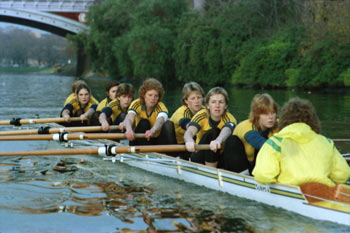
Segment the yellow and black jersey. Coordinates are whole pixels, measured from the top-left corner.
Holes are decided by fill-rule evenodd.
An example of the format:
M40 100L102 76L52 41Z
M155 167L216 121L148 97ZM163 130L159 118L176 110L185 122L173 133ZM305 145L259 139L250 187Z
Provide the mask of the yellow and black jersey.
M233 133L234 135L238 136L241 141L242 141L244 146L247 158L250 162L253 162L255 157L255 151L261 150L260 149L266 140L268 138L272 136L277 132L276 128L272 129L268 129L264 131L260 131L254 127L254 126L251 121L247 119L247 120L244 121L239 123L236 127Z
M74 93L71 93L66 99L64 105L65 106L69 103L74 99L76 99L76 97ZM92 95L90 99L93 100L94 103L98 104L99 103Z
M193 116L193 114L189 108L185 105L179 107L173 114L170 119L174 124L174 126L176 137L177 143L182 144L184 143L184 136L186 129L187 124L190 122ZM204 106L201 108L204 109Z
M128 113L132 112L136 114L135 124L133 125L137 126L141 119L145 119L149 121L151 126L152 127L153 127L156 121L159 114L162 113L168 114L168 111L166 107L163 102L158 102L150 114L151 115L148 115L146 110L146 106L141 104L139 97L138 99L134 100L129 107L128 112ZM159 135L160 131L160 130L153 136L157 137Z
M227 113L226 111L219 122L215 122L211 120L208 112L206 109L202 109L197 113L193 116L189 124L189 126L193 126L197 127L198 131L197 136L196 143L199 143L200 139L202 138L204 134L213 128L217 128L221 130L224 127L228 127L233 131L237 123L237 122L234 116L228 112Z
M116 121L114 120L122 113L127 111L123 111L118 100L119 99L114 99L104 108L103 108L102 112L105 113L107 118L111 118L111 122L112 122Z
M98 105L96 111L97 112L102 112L103 108L107 107L109 103L111 103L112 100L108 97L107 97L101 101Z
M96 110L98 102L96 102L92 99L91 98L87 105L83 108L81 106L76 98L72 99L71 100L71 101L63 107L62 113L65 109L68 109L70 112L70 116L79 116L84 113L88 111L91 107L92 108L95 110Z

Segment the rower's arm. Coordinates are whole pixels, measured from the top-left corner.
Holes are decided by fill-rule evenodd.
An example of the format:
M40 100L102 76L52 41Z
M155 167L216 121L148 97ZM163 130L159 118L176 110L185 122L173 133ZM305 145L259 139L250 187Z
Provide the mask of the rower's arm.
M219 135L215 140L219 142L221 144L226 141L227 138L232 134L232 130L228 127L223 127Z
M103 112L102 112L99 117L99 121L101 125L103 131L108 131L109 129L109 124L107 120L106 114Z
M89 108L87 112L84 113L84 115L88 118L90 118L95 111L95 109L93 108Z
M150 130L152 131L152 135L159 130L160 130L165 121L164 117L160 116L162 117L158 117L156 120L156 121L154 125Z
M70 120L70 110L68 109L64 109L61 114L62 118L63 117L66 122L69 122Z
M132 125L135 120L136 116L136 113L132 112L129 112L125 118L125 120L124 120L126 132L125 133L126 138L130 141L133 141L135 139L135 135L133 129L132 130Z
M125 127L126 131L133 131L132 126L133 122L135 121L136 115L135 113L131 112L129 112L125 118L124 123L125 123Z
M193 152L195 151L195 142L193 138L197 133L198 132L198 128L196 126L190 125L187 129L184 135L184 139L186 148L188 151Z

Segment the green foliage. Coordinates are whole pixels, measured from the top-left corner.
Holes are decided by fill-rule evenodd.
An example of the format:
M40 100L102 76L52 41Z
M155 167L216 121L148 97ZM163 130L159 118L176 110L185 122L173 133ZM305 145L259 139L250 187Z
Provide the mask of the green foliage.
M340 75L343 72L347 70L350 65L350 53L349 55L350 45L348 44L342 44L332 40L324 40L313 44L307 51L301 61L301 66L300 77L299 81L300 85L315 86L320 86L328 84L335 86L339 86L343 85L343 80Z
M341 73L339 79L342 80L343 80L344 84L346 87L350 87L350 68Z
M170 29L164 28L158 26L153 24L148 26L140 27L136 27L130 32L126 38L129 44L128 49L128 55L133 65L133 72L134 76L139 77L152 77L160 79L167 77L172 74L173 66L171 56L169 56L173 49L172 41L174 41L174 37L173 33Z
M298 42L299 34L295 32L297 31L295 27L265 41L260 40L258 41L252 41L246 45L244 47L238 57L242 57L240 65L233 74L232 78L232 82L238 84L251 84L263 86L285 86L286 78L285 71L297 63L298 53Z
M298 82L300 71L299 69L293 68L288 68L290 69L286 69L285 72L286 78L287 76L286 85L288 87L294 87L298 86Z
M207 0L204 8L200 10L187 9L188 0L104 0L92 7L88 15L88 21L91 29L88 35L77 35L78 46L83 46L91 61L93 70L107 72L117 78L125 77L136 78L154 77L165 81L170 80L186 82L195 81L205 85L223 85L227 83L279 87L307 86L311 87L329 84L337 86L347 83L347 71L350 66L350 45L343 40L335 40L331 28L346 29L346 20L342 20L340 27L336 27L336 18L331 9L326 9L320 5L312 7L311 1L293 0L280 1L274 0L251 0L239 1ZM319 15L332 14L332 25L328 25L322 36L315 37L316 26L325 24L323 20L308 25L308 20L312 18L310 12L315 12ZM334 1L331 8L345 14L348 11L340 9ZM348 32L342 31L340 35L347 35ZM309 13L304 10L311 9Z

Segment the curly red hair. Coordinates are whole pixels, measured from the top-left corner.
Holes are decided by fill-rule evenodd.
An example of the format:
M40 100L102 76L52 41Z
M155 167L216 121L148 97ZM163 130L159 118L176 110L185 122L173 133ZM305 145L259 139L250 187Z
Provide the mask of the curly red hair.
M139 96L141 104L145 104L144 95L145 97L146 92L150 90L154 90L158 92L159 98L158 102L161 101L162 98L164 94L164 89L161 83L157 80L153 78L148 78L150 79L145 80L141 86L140 85L139 92Z

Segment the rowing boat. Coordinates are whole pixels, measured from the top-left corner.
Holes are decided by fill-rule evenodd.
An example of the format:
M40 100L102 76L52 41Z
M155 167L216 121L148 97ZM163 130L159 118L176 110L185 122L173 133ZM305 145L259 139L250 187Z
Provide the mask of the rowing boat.
M151 172L170 177L219 191L225 192L231 195L245 198L273 206L282 208L315 219L329 221L350 226L350 204L332 201L331 206L327 205L328 201L322 201L310 204L298 186L278 184L262 185L256 182L252 176L213 168L203 165L175 158L163 154L155 153L134 153L130 154L119 154L114 157L107 157L103 159L113 162L121 162Z
M350 202L344 203L326 200L322 200L312 203L308 202L306 194L304 195L299 186L278 184L262 185L256 182L253 177L247 174L237 173L211 167L172 157L159 153L129 153L127 154L118 154L114 157L104 156L102 160L110 161L117 164L123 163L151 172L209 188L215 190L224 192L234 196L245 198L273 206L282 208L314 219L328 221L350 226ZM114 144L116 143L108 140L97 140L91 143L97 142L100 144Z
M132 153L124 154L125 153L114 156L103 156L103 160L112 162L116 164L120 163L124 163L150 172L180 180L230 194L236 196L252 200L269 205L282 208L314 219L328 221L350 226L350 202L345 203L327 200L322 200L315 202L309 202L306 194L303 194L302 190L297 186L278 184L262 185L256 182L252 176L246 174L236 173L220 169L214 168L158 153ZM104 139L85 142L84 146L108 145L117 143L116 142ZM70 142L65 144L72 145ZM80 141L78 144L82 145Z

